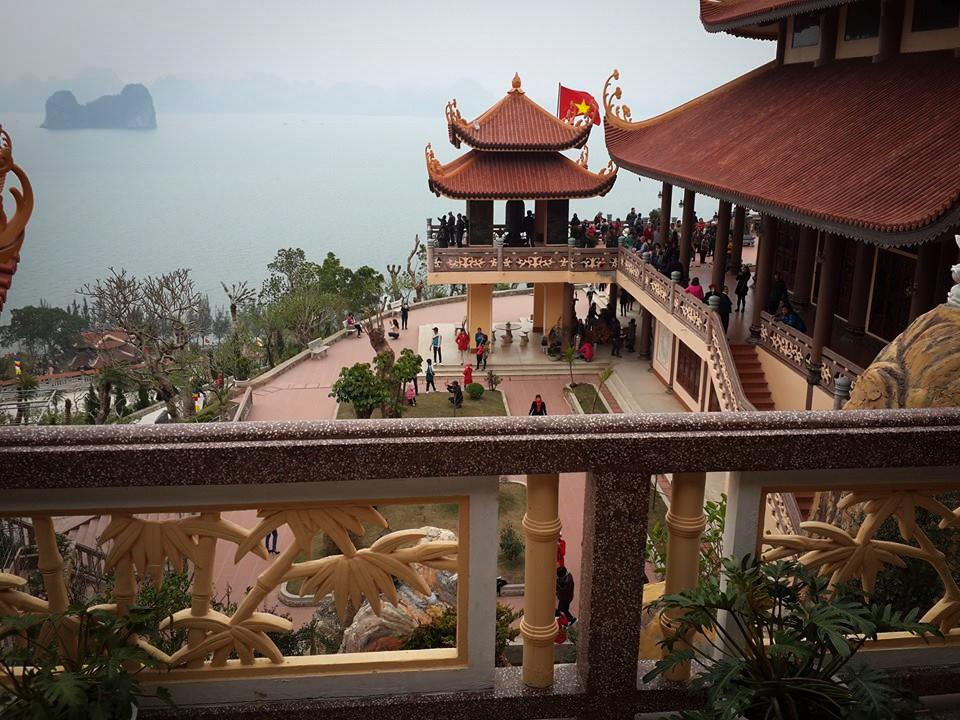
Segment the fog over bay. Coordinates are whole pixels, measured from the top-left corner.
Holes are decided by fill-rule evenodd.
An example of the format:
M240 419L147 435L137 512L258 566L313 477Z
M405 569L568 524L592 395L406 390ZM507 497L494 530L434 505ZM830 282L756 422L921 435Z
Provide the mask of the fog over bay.
M423 232L424 219L446 210L461 211L462 203L435 198L427 187L422 147L431 141L443 163L461 153L447 143L443 106L453 96L466 117L473 117L501 97L518 71L528 95L548 109L555 109L558 83L599 95L612 67L620 68L624 99L637 119L654 116L772 59L773 43L705 33L699 21L697 0L610 2L488 2L470 5L422 1L353 3L233 0L147 2L140 0L46 0L4 6L5 39L0 52L0 121L13 135L16 160L30 175L38 199L7 309L47 300L58 305L71 301L74 289L104 273L108 265L123 265L140 275L188 266L214 304L223 302L218 281L249 280L258 287L267 263L279 247L300 246L316 259L333 250L348 264L368 263L378 268L404 259L414 234ZM54 132L39 129L45 98L58 89L71 90L81 103L119 91L125 83L144 83L153 93L159 127L154 131L89 130ZM624 214L633 204L644 213L657 204L657 184L624 172L606 198L572 203L572 211ZM602 128L595 128L590 141L592 169L606 164ZM703 199L697 213L711 216L717 203Z

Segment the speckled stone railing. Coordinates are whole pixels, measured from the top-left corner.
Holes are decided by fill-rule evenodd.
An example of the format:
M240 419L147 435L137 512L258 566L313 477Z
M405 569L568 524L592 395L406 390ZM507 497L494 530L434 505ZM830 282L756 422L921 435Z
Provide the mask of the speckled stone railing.
M81 428L45 427L0 430L0 512L6 515L71 514L88 507L133 511L146 506L235 506L247 497L271 498L274 506L292 509L344 481L375 488L380 497L401 496L413 482L430 482L433 497L456 492L457 484L476 476L586 472L582 557L578 587L580 615L576 663L556 666L552 689L525 689L518 668L496 669L490 689L420 694L413 680L381 678L374 692L362 671L342 677L342 693L356 697L304 699L302 679L276 677L267 702L227 707L181 708L176 717L305 718L400 718L577 717L614 718L641 712L679 709L692 702L680 686L638 684L648 663L637 660L642 619L637 603L643 592L643 551L650 479L655 474L730 471L743 474L851 469L861 473L907 467L901 486L922 467L960 474L960 410L921 411L765 412L382 421L333 421L317 423L251 423ZM959 685L958 671L940 664L901 677L917 691L939 693ZM236 696L228 678L212 678L191 686L204 703L216 705ZM757 516L763 506L759 502L741 510ZM838 472L836 489L845 489L844 476ZM386 699L369 696L373 692L391 694Z
M550 272L567 273L610 273L612 281L620 256L618 248L578 248L567 245L542 245L534 247L511 247L500 245L440 248L430 245L427 250L430 273L466 272L479 273Z

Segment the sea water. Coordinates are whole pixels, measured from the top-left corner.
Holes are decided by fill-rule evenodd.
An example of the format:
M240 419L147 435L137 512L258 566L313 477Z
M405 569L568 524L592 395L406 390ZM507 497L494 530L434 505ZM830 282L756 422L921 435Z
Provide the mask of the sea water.
M15 161L25 169L33 185L36 202L18 270L0 323L9 322L9 309L40 302L63 305L73 301L76 289L106 274L109 266L142 275L188 267L200 291L209 294L212 306L226 303L220 284L247 280L258 289L267 272L266 266L281 247L302 247L314 261L333 251L349 267L368 264L383 272L388 263L404 263L417 232L423 240L427 216L464 211L464 202L435 197L428 189L423 146L431 141L441 162L447 163L469 148L455 149L448 142L444 116L439 111L433 116L414 117L286 115L160 114L156 131L89 130L51 131L40 129L41 115L0 113L0 121L13 137ZM643 213L658 205L659 184L622 171L615 187L606 197L573 202L570 209L583 217L601 210L623 218L633 204ZM601 127L595 127L590 139L591 169L598 170L607 164ZM504 203L496 203L495 220L502 223ZM13 211L12 198L5 192L6 212ZM574 160L580 151L566 152Z

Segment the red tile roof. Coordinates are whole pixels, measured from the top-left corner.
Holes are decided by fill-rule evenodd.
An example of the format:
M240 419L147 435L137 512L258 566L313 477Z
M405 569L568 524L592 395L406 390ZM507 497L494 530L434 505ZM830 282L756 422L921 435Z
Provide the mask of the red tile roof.
M616 180L616 168L610 166L599 173L594 173L558 152L517 152L505 153L471 150L452 162L442 166L434 157L429 145L427 149L428 183L431 190L438 195L460 199L544 199L587 198L606 195Z
M578 125L562 120L528 98L520 86L519 76L515 76L513 88L496 104L472 121L468 122L461 117L455 100L447 105L448 132L451 143L459 148L462 141L472 148L483 150L522 151L554 151L583 146L587 141L592 125L588 122Z
M767 28L757 26L761 23L767 23L793 15L839 5L855 0L700 0L700 17L705 28L712 32L737 29L752 25L756 26L750 34L759 36L776 38L778 28L774 25Z
M960 60L949 51L906 54L877 64L866 58L836 61L817 69L808 63L779 66L766 65L667 113L640 123L627 123L607 113L605 130L608 152L619 165L641 174L783 217L869 241L897 245L928 240L960 222Z

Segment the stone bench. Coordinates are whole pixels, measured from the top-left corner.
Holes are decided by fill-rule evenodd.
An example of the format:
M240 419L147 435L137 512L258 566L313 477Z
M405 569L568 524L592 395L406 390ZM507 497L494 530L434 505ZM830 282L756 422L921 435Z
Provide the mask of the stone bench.
M330 347L329 345L310 342L308 345L310 358L325 357Z

